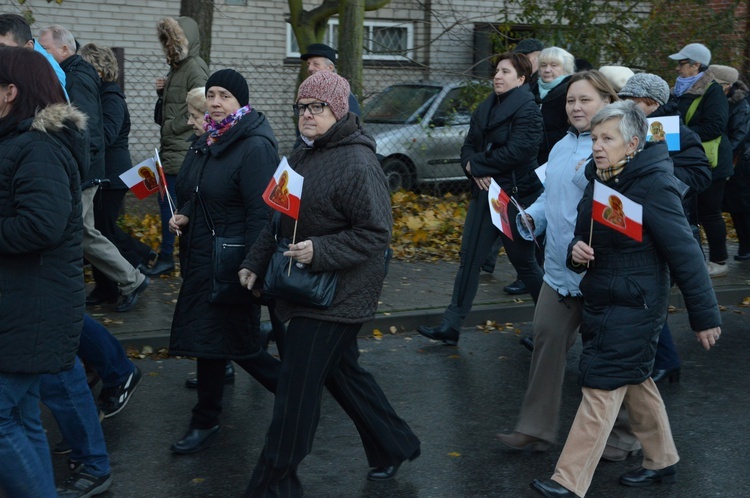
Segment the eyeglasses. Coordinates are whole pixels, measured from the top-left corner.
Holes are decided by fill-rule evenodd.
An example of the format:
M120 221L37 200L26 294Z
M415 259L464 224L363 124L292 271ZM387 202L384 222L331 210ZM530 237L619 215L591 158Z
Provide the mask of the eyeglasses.
M678 61L678 66L683 67L681 66L688 64L686 65L692 64L691 60L687 59L686 60L682 60Z
M294 112L296 116L304 115L305 111L309 110L312 115L315 115L323 113L324 109L330 105L326 102L314 102L316 103L304 104L293 104L292 107Z

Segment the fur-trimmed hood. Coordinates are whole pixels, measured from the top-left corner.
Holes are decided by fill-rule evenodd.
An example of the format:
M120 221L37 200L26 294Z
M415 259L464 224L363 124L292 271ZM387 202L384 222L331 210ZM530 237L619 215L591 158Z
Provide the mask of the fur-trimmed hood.
M748 86L742 81L738 80L734 85L728 96L729 104L731 105L736 104L743 100L747 98L748 92Z
M159 40L161 44L169 65L175 67L190 56L199 56L200 46L200 42L199 29L196 21L188 17L180 17L176 18L166 17L157 22L157 32Z
M710 69L706 69L703 74L685 93L685 95L691 94L700 96L704 94L707 88L715 81L715 77L713 73ZM671 94L674 94L674 87L671 87Z
M72 126L81 131L86 130L87 116L72 106L67 104L53 104L37 112L29 128L46 133L56 133L62 131L64 128Z

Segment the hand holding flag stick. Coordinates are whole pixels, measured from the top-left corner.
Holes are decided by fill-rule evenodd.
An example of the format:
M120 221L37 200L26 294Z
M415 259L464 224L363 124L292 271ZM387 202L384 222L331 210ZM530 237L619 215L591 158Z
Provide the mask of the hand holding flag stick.
M293 170L287 161L286 157L282 157L281 161L262 196L263 199L270 207L295 219L292 244L295 244L302 190L304 178ZM290 257L288 272L288 277L291 271L292 257Z

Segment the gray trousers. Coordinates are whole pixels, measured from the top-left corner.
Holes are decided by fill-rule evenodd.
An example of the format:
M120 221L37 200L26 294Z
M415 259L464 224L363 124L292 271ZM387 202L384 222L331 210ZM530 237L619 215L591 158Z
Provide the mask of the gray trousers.
M95 228L94 211L94 197L98 187L93 187L82 191L83 239L82 243L84 256L88 261L111 280L117 283L120 290L123 295L131 294L146 278L140 271L135 268L123 257L115 246Z

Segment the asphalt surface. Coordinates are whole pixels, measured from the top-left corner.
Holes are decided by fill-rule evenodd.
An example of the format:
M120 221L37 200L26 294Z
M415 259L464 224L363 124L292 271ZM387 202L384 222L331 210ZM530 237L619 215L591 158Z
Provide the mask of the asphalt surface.
M576 381L578 345L570 352L562 413L561 438L546 454L530 454L507 452L494 438L495 433L513 429L526 385L530 354L518 344L519 337L531 334L532 302L528 295L512 297L501 290L516 277L506 257L500 257L493 275L483 274L474 307L466 321L458 348L432 342L413 331L420 324L437 324L451 296L457 263L392 261L375 320L363 326L360 338L363 365L374 373L397 411L422 439L422 457L403 465L394 481L376 483L366 482L367 463L355 428L327 393L312 454L303 463L299 473L309 497L535 497L528 485L533 479L550 477L581 396ZM671 315L672 330L684 363L681 383L661 385L681 459L676 485L630 490L617 484L618 475L639 464L638 458L600 465L588 497L750 497L743 478L750 468L750 400L750 319L742 301L750 302L750 264L731 261L729 276L713 280L717 296L723 307L724 331L718 348L706 353L696 343L684 312ZM242 495L260 453L272 410L273 396L241 371L234 386L227 387L221 432L206 451L192 456L174 456L168 449L186 430L196 393L183 387L185 376L196 368L193 360L149 356L136 361L145 374L132 402L119 415L103 421L115 482L105 497L159 498L164 497L233 497ZM89 308L89 313L105 325L132 352L165 347L181 279L175 275L156 278L131 312L117 314L110 305ZM43 413L52 445L60 439L54 422L48 412ZM58 483L66 478L65 457L53 456ZM676 289L671 302L679 308L683 303ZM499 328L478 329L489 321ZM737 251L730 243L730 256Z
M535 478L550 478L581 396L576 380L579 343L570 352L566 377L560 440L546 454L507 452L493 435L513 428L525 388L530 354L518 344L518 337L531 332L529 323L518 323L498 331L464 327L458 347L445 346L411 332L387 334L379 341L370 336L360 337L361 363L375 375L395 408L422 440L422 457L403 465L394 481L376 483L366 482L367 462L354 426L326 392L313 450L298 470L308 497L536 497L527 485ZM205 451L191 456L173 456L168 447L185 432L196 393L183 387L185 376L196 368L192 359L136 359L145 376L129 405L117 415L102 422L112 462L114 484L105 497L233 497L242 495L261 450L272 411L273 397L244 372L238 372L235 384L226 388L225 409L221 419L221 431ZM745 478L750 465L750 400L750 381L748 307L729 307L723 311L724 331L718 346L708 353L698 345L682 311L669 316L683 364L681 383L659 385L665 400L680 457L676 484L637 489L620 486L616 481L620 474L639 465L637 456L620 463L602 463L598 468L588 497L747 497ZM64 456L53 456L59 482L67 475ZM45 414L51 442L59 439L53 421Z

